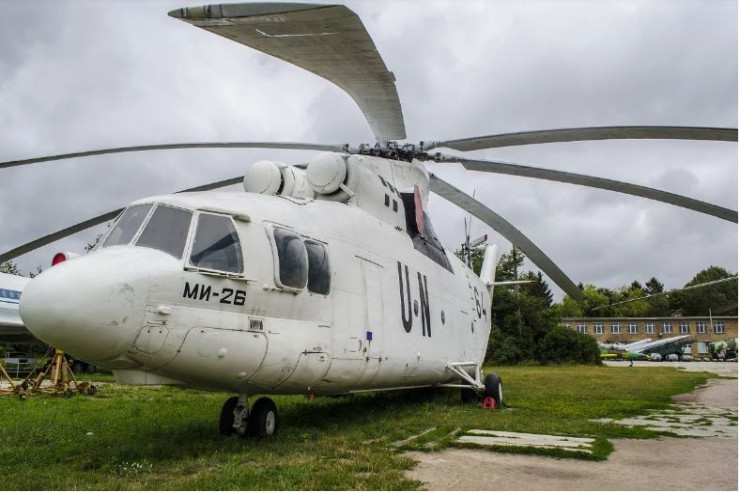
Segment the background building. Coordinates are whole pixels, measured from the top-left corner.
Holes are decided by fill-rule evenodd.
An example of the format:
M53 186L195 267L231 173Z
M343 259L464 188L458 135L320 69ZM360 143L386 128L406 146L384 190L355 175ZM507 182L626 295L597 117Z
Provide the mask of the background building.
M600 343L626 343L649 339L655 340L683 335L691 336L683 349L683 353L702 358L709 356L708 343L738 337L738 316L711 316L704 317L649 317L627 318L599 318L583 317L563 318L561 324L579 332L593 336Z

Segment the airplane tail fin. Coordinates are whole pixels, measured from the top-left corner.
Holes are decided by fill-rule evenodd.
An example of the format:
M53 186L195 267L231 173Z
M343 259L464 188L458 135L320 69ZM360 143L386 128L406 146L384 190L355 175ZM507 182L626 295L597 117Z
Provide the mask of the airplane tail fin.
M480 275L480 279L486 284L490 296L492 296L495 281L497 257L497 245L493 244L486 247Z

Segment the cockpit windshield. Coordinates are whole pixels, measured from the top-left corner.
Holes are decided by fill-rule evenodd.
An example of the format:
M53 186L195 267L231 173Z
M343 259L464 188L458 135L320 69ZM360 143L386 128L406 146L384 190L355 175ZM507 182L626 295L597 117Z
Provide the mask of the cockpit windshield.
M165 252L179 259L183 258L194 212L189 210L164 204L140 204L129 207L119 218L104 241L102 247L130 244L134 240L136 246L152 248ZM190 266L195 268L241 274L244 269L240 243L232 218L225 215L200 212L197 218L195 232L190 250L189 261Z
M139 204L127 208L110 232L102 245L104 247L128 244L132 240L144 221L152 207L152 204Z
M189 230L193 212L187 210L159 204L152 214L143 231L136 242L136 246L140 246L158 249L179 259L182 257Z

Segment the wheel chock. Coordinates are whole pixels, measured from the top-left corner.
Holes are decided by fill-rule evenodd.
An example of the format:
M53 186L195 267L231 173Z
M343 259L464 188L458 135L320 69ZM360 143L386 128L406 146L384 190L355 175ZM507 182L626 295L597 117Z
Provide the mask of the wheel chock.
M485 397L482 404L483 409L495 409L496 405L496 400L492 397Z

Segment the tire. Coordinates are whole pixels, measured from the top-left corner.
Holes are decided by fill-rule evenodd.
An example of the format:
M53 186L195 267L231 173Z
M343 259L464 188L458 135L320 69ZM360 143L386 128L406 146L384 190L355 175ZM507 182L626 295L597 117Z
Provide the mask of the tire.
M263 397L257 400L251 410L248 420L248 435L260 438L268 438L276 436L278 429L278 417L276 405L271 399Z
M85 368L85 373L90 374L92 374L96 372L97 370L96 366L91 364L87 364Z
M484 381L485 389L485 397L492 397L495 401L497 406L504 406L503 397L503 386L502 381L500 377L497 373L487 374Z
M222 407L219 420L219 431L221 435L232 435L236 433L236 431L233 426L234 422L234 411L238 403L239 397L235 396L227 399Z

